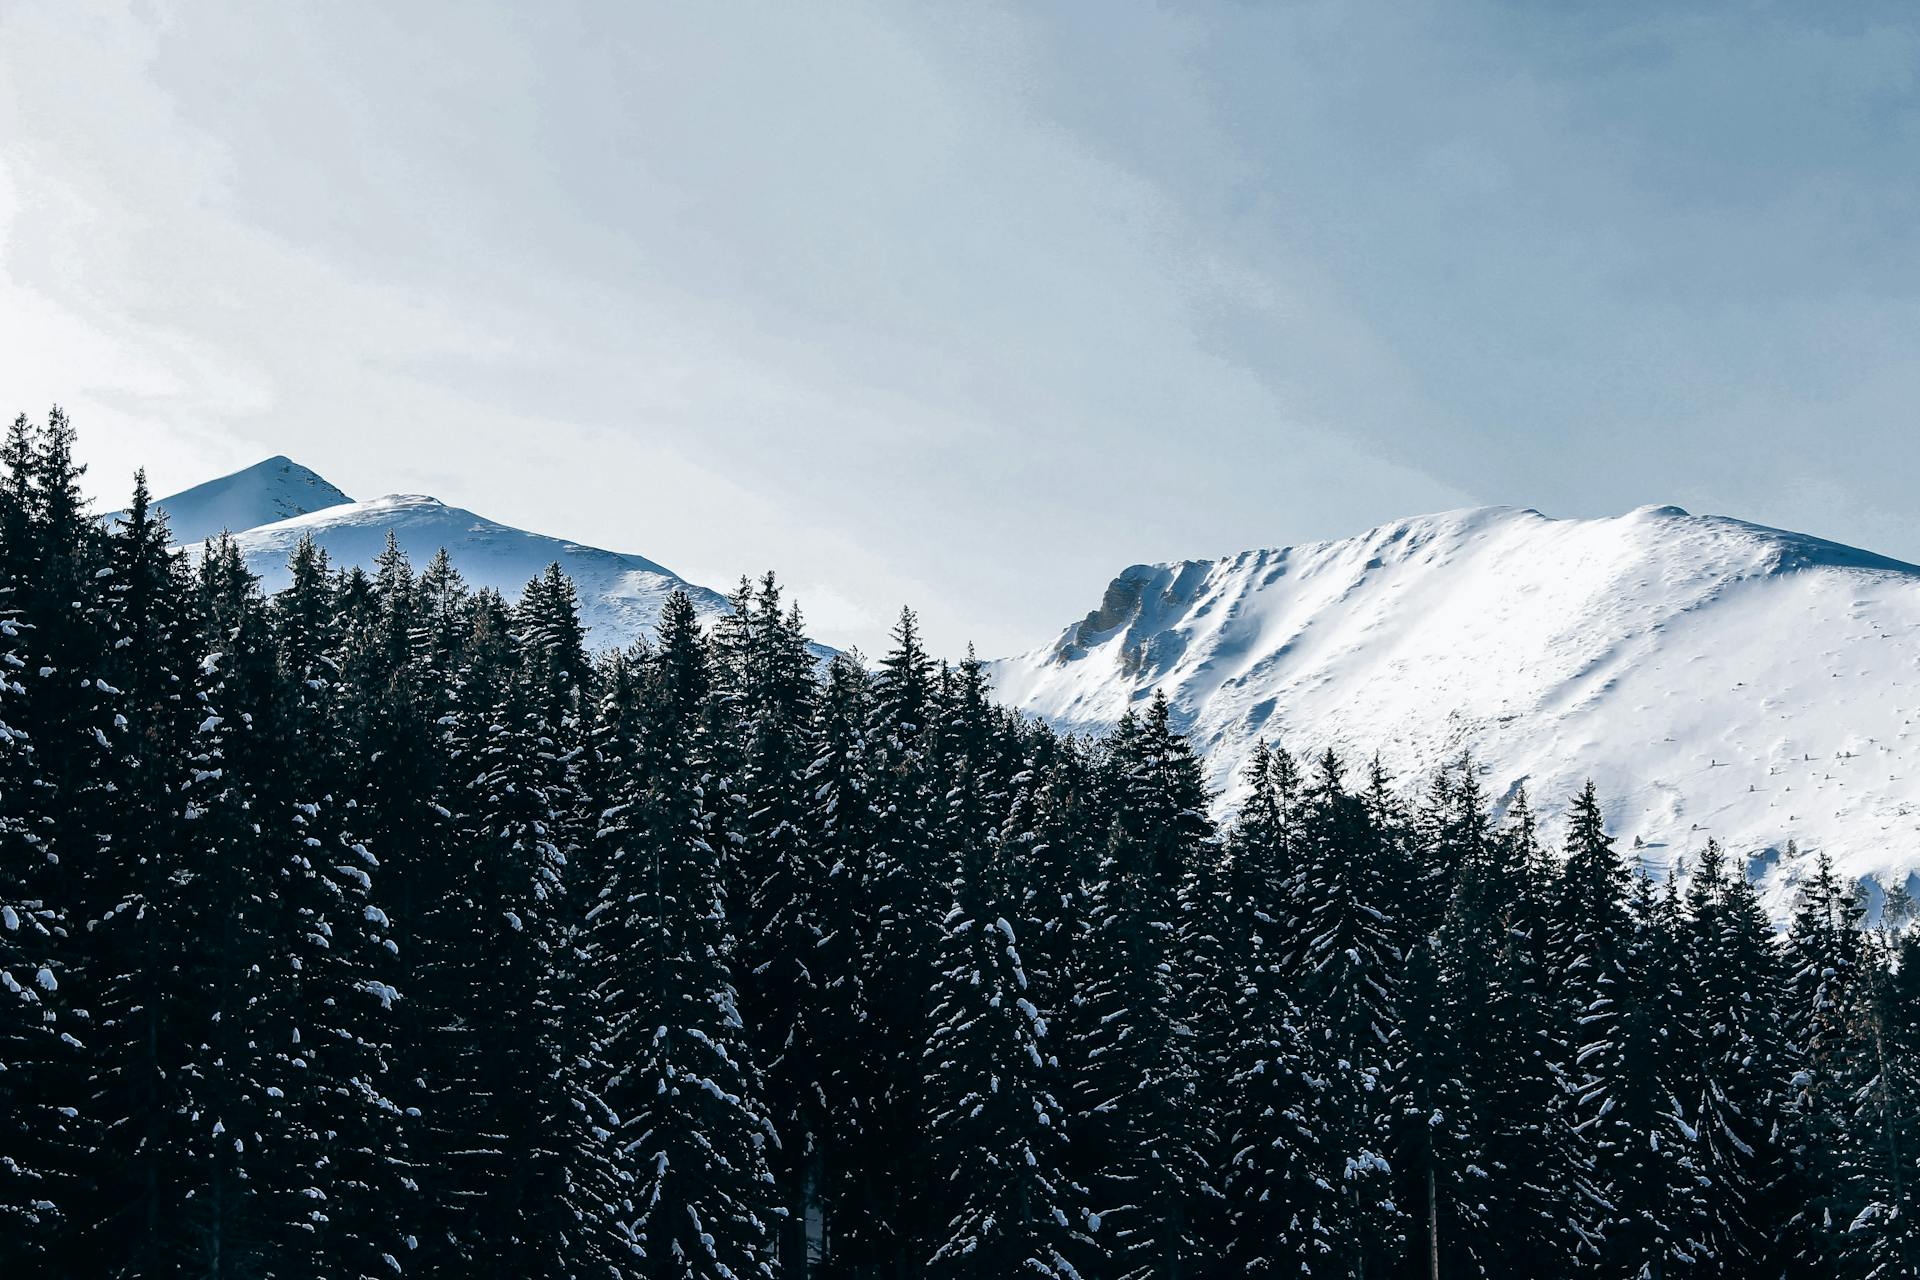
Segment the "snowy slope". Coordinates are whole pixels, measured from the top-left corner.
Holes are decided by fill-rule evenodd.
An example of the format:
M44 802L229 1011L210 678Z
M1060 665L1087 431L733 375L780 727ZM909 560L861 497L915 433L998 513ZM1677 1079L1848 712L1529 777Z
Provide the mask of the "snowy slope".
M580 596L582 618L596 647L614 647L652 633L668 595L677 589L687 591L702 615L714 616L728 608L720 593L686 582L662 566L641 557L603 550L513 528L423 495L393 495L334 507L251 529L236 535L250 566L270 592L287 585L287 558L303 536L311 536L337 566L370 565L383 549L389 529L418 570L443 546L471 587L493 587L513 601L527 582L556 561L572 579Z
M225 531L239 531L346 503L353 500L317 474L281 455L194 487L155 503L167 516L174 539L183 544L197 543Z
M1356 757L1379 750L1392 773L1412 784L1465 748L1480 761L1489 793L1502 800L1523 784L1543 816L1554 817L1588 775L1599 785L1614 830L1654 866L1701 847L1708 835L1755 859L1772 907L1784 910L1812 849L1828 849L1846 872L1888 885L1920 871L1920 568L1814 538L1664 506L1609 519L1567 520L1509 507L1456 511L1402 521L1351 539L1204 561L1129 568L1111 583L1101 606L1047 647L992 665L1001 697L1067 728L1101 729L1161 688L1197 741L1230 807L1238 764L1260 736L1312 755L1330 745ZM1790 838L1802 847L1800 866L1782 856Z
M273 592L288 584L287 559L303 536L311 536L336 566L370 566L384 548L389 529L418 571L443 546L470 586L495 588L512 601L530 579L557 561L575 583L590 642L599 648L620 646L653 632L666 599L675 589L687 591L701 615L711 618L729 607L719 593L686 581L651 560L591 547L510 527L424 495L393 495L356 503L312 472L279 457L158 502L171 516L178 543L196 548L208 538L231 530L266 591Z

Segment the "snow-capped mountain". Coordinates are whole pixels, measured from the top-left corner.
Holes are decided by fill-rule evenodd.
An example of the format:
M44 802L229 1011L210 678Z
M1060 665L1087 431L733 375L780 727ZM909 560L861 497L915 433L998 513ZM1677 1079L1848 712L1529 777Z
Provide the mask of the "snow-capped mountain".
M205 483L158 501L155 505L165 512L175 539L182 544L198 543L225 531L239 531L351 502L350 497L314 472L283 456L275 456L245 469Z
M1405 520L1349 539L1202 561L1130 567L1111 583L1100 606L1046 647L992 665L1002 698L1068 729L1102 729L1161 689L1202 752L1229 808L1246 751L1263 736L1303 755L1339 748L1358 770L1374 750L1403 782L1423 781L1443 760L1471 750L1491 796L1504 802L1523 786L1543 816L1557 815L1588 776L1599 786L1614 832L1658 866L1715 838L1749 856L1774 910L1784 910L1810 853L1824 848L1848 874L1920 888L1920 567L1811 537L1663 506L1608 519L1558 519L1511 507L1463 510ZM1798 865L1784 855L1791 839L1804 854Z
M195 547L223 531L231 531L265 590L276 591L288 583L287 560L302 537L310 536L336 566L371 566L384 547L389 530L418 570L443 546L470 586L495 588L512 601L530 579L557 561L575 583L590 643L603 648L620 646L653 632L666 599L675 589L687 591L701 615L714 617L729 607L719 592L688 582L653 561L517 529L424 495L395 494L356 503L316 474L283 458L276 458L158 502L168 513L179 544ZM311 505L284 518L277 509L283 502L297 505L304 496ZM264 514L266 519L242 524L248 514Z

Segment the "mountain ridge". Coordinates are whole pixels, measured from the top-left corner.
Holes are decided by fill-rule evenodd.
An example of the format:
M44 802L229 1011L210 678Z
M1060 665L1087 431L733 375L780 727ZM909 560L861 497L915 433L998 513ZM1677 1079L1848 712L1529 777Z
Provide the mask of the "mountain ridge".
M1785 858L1787 841L1833 852L1845 871L1887 885L1920 872L1920 746L1910 723L1920 712L1920 567L1825 539L1671 506L1645 506L1617 517L1569 521L1514 507L1467 508L1390 522L1350 538L1128 568L1111 581L1098 606L1039 648L989 664L997 692L1013 705L1069 730L1100 731L1159 691L1207 759L1223 811L1237 799L1236 767L1262 736L1309 755L1327 747L1363 757L1377 750L1405 781L1420 782L1448 757L1471 750L1491 794L1506 803L1524 787L1544 816L1556 816L1587 773L1599 782L1613 828L1657 865L1695 851L1709 834L1756 862L1772 907L1781 910L1804 867ZM1865 759L1890 766L1876 781L1867 777Z
M1824 538L1653 504L1611 518L1561 519L1519 507L1463 508L1388 522L1349 538L1127 567L1111 580L1097 605L1043 646L987 665L1000 698L1067 731L1100 732L1159 691L1206 759L1222 813L1238 800L1237 767L1263 737L1299 753L1380 754L1406 785L1418 785L1445 760L1470 751L1501 809L1524 791L1550 821L1588 775L1599 783L1611 827L1654 867L1689 856L1711 835L1750 863L1772 910L1783 911L1813 852L1829 851L1847 874L1920 890L1920 566ZM709 620L728 610L726 598L647 559L511 527L423 494L393 494L357 502L307 468L281 455L159 501L191 547L229 529L268 591L285 584L287 555L308 535L338 564L370 565L391 532L417 566L444 545L468 582L513 595L554 561L575 580L591 644L604 649L650 634L668 593L684 588ZM235 529L233 520L305 506L283 517Z
M191 519L174 526L176 544L195 550L224 532L233 536L251 570L269 593L287 585L287 559L303 537L311 537L335 565L369 567L385 547L389 531L417 569L443 546L470 586L496 589L510 600L550 564L558 562L574 582L589 643L598 648L622 647L654 632L667 597L675 590L687 591L701 617L711 620L731 609L723 594L687 580L649 559L519 529L423 494L390 494L362 501L352 500L317 474L281 455L155 502L175 522L183 508ZM229 517L273 509L305 494L317 498L331 494L344 499L247 526L236 526Z

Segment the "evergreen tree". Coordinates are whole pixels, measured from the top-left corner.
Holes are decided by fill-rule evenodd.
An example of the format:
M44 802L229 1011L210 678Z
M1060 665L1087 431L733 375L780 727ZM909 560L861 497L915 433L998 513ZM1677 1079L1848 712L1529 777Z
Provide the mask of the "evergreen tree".
M272 602L283 662L296 684L303 733L331 733L340 748L328 773L311 780L318 790L332 785L351 798L352 827L380 860L380 907L390 984L402 995L383 1015L390 1032L390 1093L404 1137L400 1196L390 1206L401 1227L407 1268L431 1274L462 1256L456 1246L467 1229L463 1180L476 1146L458 1120L464 1109L456 1087L468 1032L466 968L451 955L467 934L472 916L460 909L463 848L458 811L466 808L459 726L469 735L486 723L483 701L495 692L483 659L467 655L467 640L481 628L460 579L440 555L434 592L415 582L396 544L386 548L377 582L356 573L330 577L324 552L304 541L290 559L290 584ZM470 675L484 692L462 707L460 683ZM430 602L438 612L437 631L423 619ZM418 642L430 630L441 646ZM486 627L505 625L490 615Z
M945 793L936 766L937 693L934 666L921 641L916 616L904 609L893 631L894 646L881 661L872 683L872 718L866 740L871 816L870 880L874 930L871 948L863 955L869 1070L861 1151L852 1157L873 1169L865 1181L872 1198L859 1249L870 1252L873 1263L898 1270L917 1264L933 1225L920 1216L929 1179L924 1132L920 1056L927 1039L937 953L943 854L932 819L936 797Z
M1864 945L1858 926L1862 916L1854 888L1837 875L1827 854L1816 857L1814 874L1802 884L1786 938L1787 976L1785 1018L1792 1064L1787 1132L1792 1162L1792 1200L1797 1208L1786 1230L1782 1251L1798 1275L1832 1274L1841 1266L1838 1234L1852 1222L1845 1170L1861 1049L1855 1037Z
M33 426L23 414L14 421L0 454L0 706L0 1154L0 1271L53 1265L82 1218L91 1129L81 1120L84 1009L68 1006L76 983L68 968L82 960L73 932L73 879L61 873L39 801L45 790L31 733L34 716L28 701L39 682L32 671L35 592L41 553L34 465L39 446Z
M1694 1058L1695 1014L1679 985L1682 946L1677 893L1671 887L1664 901L1647 876L1636 878L1624 981L1615 988L1618 1012L1611 1022L1607 1055L1608 1074L1589 1088L1590 1126L1609 1209L1603 1258L1609 1274L1654 1280L1686 1269L1708 1257L1703 1239L1702 1173L1696 1154L1697 1135L1683 1102L1684 1069Z
M1753 1274L1771 1265L1781 1222L1774 1186L1783 1157L1778 1142L1787 1072L1787 1041L1781 1006L1784 977L1775 935L1746 877L1730 873L1720 846L1710 839L1688 881L1683 962L1688 1001L1698 1030L1692 1038L1697 1058L1686 1084L1690 1125L1698 1134L1702 1175L1709 1183L1705 1273L1732 1276Z
M568 874L581 832L579 785L586 699L576 607L570 587L551 573L533 581L510 614L487 592L474 598L474 626L457 688L451 765L460 784L456 816L465 851L447 895L430 908L424 930L442 952L426 982L441 1013L426 1058L437 1066L428 1119L439 1161L441 1213L461 1268L469 1274L607 1274L625 1252L613 1207L620 1181L603 1149L610 1118L596 1091L599 1077L588 1050L597 1012L583 994Z
M1225 1210L1219 1242L1222 1275L1339 1274L1341 1243L1332 1237L1341 1211L1335 1189L1342 1171L1331 1168L1322 1129L1321 1096L1326 1079L1316 1074L1301 1011L1295 1003L1285 958L1298 850L1298 783L1290 758L1260 742L1245 770L1249 793L1226 840L1235 886L1230 898L1230 950L1235 959L1226 1053L1216 1102L1225 1154L1221 1182Z
M1615 1091L1634 1086L1622 1078L1620 1021L1628 990L1627 958L1633 941L1626 896L1632 878L1606 830L1595 787L1588 781L1570 811L1550 926L1549 951L1553 998L1568 1021L1564 1029L1572 1057L1563 1065L1579 1118L1573 1128L1591 1155L1593 1179L1591 1204L1575 1205L1571 1229L1584 1240L1599 1244L1617 1223L1618 1211L1614 1204L1616 1161L1627 1141L1615 1132Z
M1571 1272L1592 1249L1582 1230L1598 1202L1590 1150L1575 1130L1580 1118L1570 1075L1580 1044L1577 1012L1556 996L1550 940L1558 868L1540 844L1524 792L1511 805L1512 818L1482 872L1469 872L1462 884L1478 887L1463 894L1457 910L1470 919L1486 888L1504 885L1496 911L1499 927L1483 994L1475 999L1468 970L1478 967L1455 958L1450 967L1471 1050L1472 1093L1488 1185L1475 1250L1490 1275L1517 1278L1548 1272Z
M944 918L937 1001L926 1056L926 1092L930 1104L931 1154L945 1177L935 1196L945 1222L927 1263L928 1275L989 1278L1031 1274L1062 1279L1077 1275L1070 1258L1081 1238L1082 1194L1064 1175L1064 1113L1051 1084L1059 1065L1019 951L1019 931L1030 927L1006 864L1012 841L985 829L992 806L972 762L963 762L948 801L950 829L962 843L952 884L954 904Z
M873 861L875 819L867 738L872 717L870 679L856 661L842 654L830 661L815 710L812 735L815 754L805 776L807 843L822 870L813 910L822 930L809 961L818 1001L814 1022L819 1050L819 1087L830 1101L819 1149L822 1202L819 1220L808 1220L808 1254L836 1259L843 1269L874 1263L888 1234L878 1212L886 1171L876 1137L867 965L877 945L876 878Z
M88 1107L106 1136L93 1177L96 1194L76 1246L77 1269L120 1275L162 1274L183 1254L184 1199L197 1180L179 1119L190 1112L190 1037L206 991L195 971L217 935L202 935L193 907L200 885L185 825L197 732L206 718L198 687L203 677L202 647L184 561L168 551L169 533L138 479L131 506L115 526L106 550L106 596L92 622L102 633L88 646L104 648L115 709L109 727L95 726L110 744L81 898L86 904L93 1001Z
M1920 986L1920 942L1883 931L1870 938L1852 1025L1858 1049L1841 1172L1849 1218L1839 1247L1850 1273L1871 1280L1913 1275L1920 1266L1920 1069L1916 1031L1920 1018L1914 997Z
M1474 1091L1485 1067L1486 1037L1498 1030L1483 1023L1486 994L1495 987L1498 952L1506 928L1502 910L1515 895L1514 868L1504 860L1508 847L1495 838L1470 758L1464 756L1438 775L1419 825L1409 900L1425 917L1427 932L1408 935L1400 998L1402 1055L1397 1094L1394 1153L1400 1203L1416 1207L1412 1234L1423 1246L1408 1250L1422 1274L1485 1275L1496 1247L1490 1241L1485 1209L1489 1191L1482 1117L1476 1113ZM1433 899L1447 895L1435 910Z
M1331 1167L1337 1175L1334 1224L1328 1233L1339 1253L1326 1274L1356 1277L1374 1273L1396 1254L1403 1226L1392 1192L1389 1150L1390 1101L1402 1045L1399 1035L1399 985L1404 957L1397 944L1388 886L1395 882L1396 858L1382 814L1343 788L1341 764L1330 750L1323 758L1306 803L1302 831L1301 938L1294 957L1299 996L1308 1029L1311 1070L1325 1081L1318 1110Z
M1090 979L1089 935L1093 917L1092 885L1098 875L1099 855L1106 831L1098 768L1083 744L1042 731L1032 740L1030 769L1014 795L1026 808L1017 856L1010 861L1009 874L1019 879L1023 903L1037 931L1021 950L1041 986L1041 1008L1054 1032L1055 1052L1063 1057L1062 1081L1070 1083L1086 1074L1075 1053L1086 1041L1084 992Z
M287 587L268 601L232 538L179 553L141 478L126 511L100 522L86 510L71 426L59 411L0 439L0 1274L332 1277L441 1276L895 1280L905 1276L1204 1277L1908 1277L1920 1263L1920 931L1899 885L1869 931L1863 888L1788 849L1800 892L1782 942L1747 876L1711 841L1687 876L1633 877L1590 786L1573 802L1562 861L1544 852L1522 793L1492 806L1469 758L1448 763L1411 811L1377 759L1355 791L1330 752L1308 782L1284 751L1255 748L1234 823L1216 839L1202 769L1161 697L1096 740L1070 739L994 704L984 663L936 664L907 612L876 672L851 653L820 666L772 576L745 584L709 639L684 593L668 602L657 644L593 655L572 583L553 565L517 601L467 587L443 551L417 575L393 537L368 568L333 569L311 540L293 548Z
M391 1275L401 1249L389 1214L401 1182L405 1149L389 1094L387 1014L395 1004L384 916L373 895L379 862L352 830L347 812L327 791L325 721L282 666L267 607L231 539L210 545L200 565L199 606L208 649L204 767L195 777L194 790L215 784L187 813L210 847L194 874L207 919L222 911L247 969L221 975L230 984L209 1037L215 1062L240 1095L234 1116L205 1107L228 1132L252 1135L205 1143L208 1191L202 1235L209 1267L245 1270L247 1252L269 1259L286 1274Z
M733 613L716 633L720 695L726 702L726 731L739 744L738 817L733 834L739 850L743 1012L773 1121L783 1140L772 1154L785 1212L780 1253L783 1275L805 1276L810 1252L806 1227L820 1214L822 1145L832 1126L836 1098L828 1083L817 1013L827 975L814 961L831 926L821 916L827 871L808 826L805 775L813 761L813 665L798 610L782 611L780 588L770 573L753 593L744 582Z
M710 667L691 602L678 592L668 602L645 693L645 726L639 760L607 822L616 824L591 936L607 1023L599 1055L610 1073L602 1094L618 1121L614 1142L633 1185L631 1232L647 1278L772 1276L774 1190L767 1160L773 1136L748 1050L728 955L733 950L712 814L705 800Z
M1144 720L1124 722L1113 745L1115 808L1093 897L1092 972L1086 991L1088 1044L1080 1053L1088 1074L1071 1122L1076 1144L1087 1138L1083 1160L1100 1223L1099 1245L1112 1275L1123 1278L1192 1275L1199 1249L1190 1211L1207 1182L1204 1123L1198 1090L1195 1036L1183 1013L1189 1002L1178 918L1183 884L1214 843L1200 771L1184 740L1172 729L1166 701L1156 697Z

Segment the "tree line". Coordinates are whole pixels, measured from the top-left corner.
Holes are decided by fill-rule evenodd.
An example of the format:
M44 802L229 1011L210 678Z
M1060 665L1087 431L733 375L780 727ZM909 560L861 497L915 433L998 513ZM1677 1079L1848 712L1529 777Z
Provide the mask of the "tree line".
M171 542L141 478L126 511L103 523L86 509L70 423L17 419L0 448L0 1273L6 1276L844 1278L1208 1280L1218 1277L1908 1277L1920 1273L1913 1184L1920 1175L1920 941L1897 889L1870 928L1861 893L1818 859L1783 934L1767 917L1742 866L1711 843L1679 875L1647 876L1613 845L1591 786L1550 843L1522 798L1495 807L1465 757L1409 796L1381 768L1258 748L1237 815L1217 824L1199 763L1157 698L1098 741L1064 736L994 704L979 662L938 663L904 611L884 658L818 661L774 578L744 583L711 627L676 593L650 643L594 655L557 565L511 601L467 586L443 552L417 571L391 543L369 573L299 545L287 588L268 598L229 538L190 561Z

